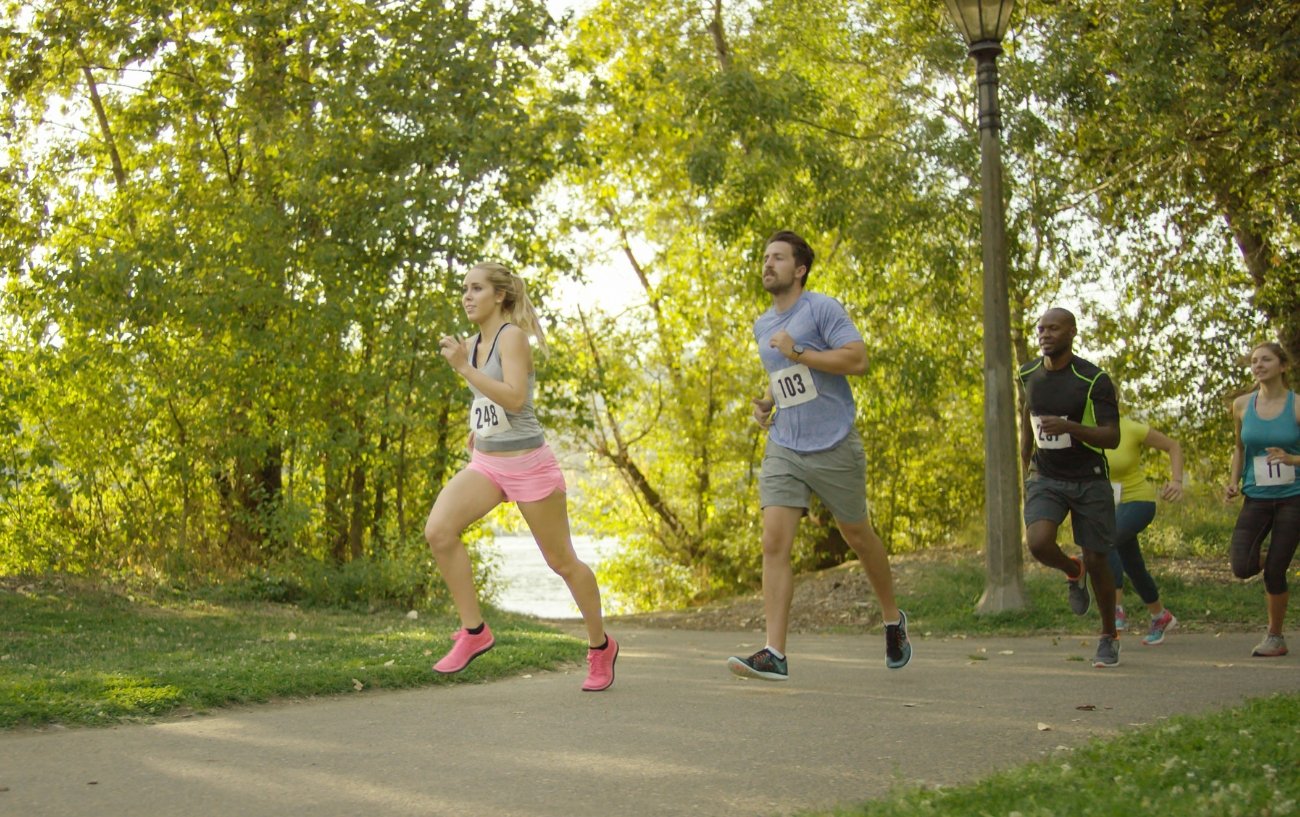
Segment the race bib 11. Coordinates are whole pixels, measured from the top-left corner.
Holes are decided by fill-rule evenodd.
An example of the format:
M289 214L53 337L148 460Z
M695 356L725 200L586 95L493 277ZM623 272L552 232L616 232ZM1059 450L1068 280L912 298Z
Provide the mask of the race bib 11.
M1262 487L1290 485L1295 483L1296 479L1295 466L1279 462L1270 462L1267 456L1261 455L1253 459L1254 482L1256 486Z

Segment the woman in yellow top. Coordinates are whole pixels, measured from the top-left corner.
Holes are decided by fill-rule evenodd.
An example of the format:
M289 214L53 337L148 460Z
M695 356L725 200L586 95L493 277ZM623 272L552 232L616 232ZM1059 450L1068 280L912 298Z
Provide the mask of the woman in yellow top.
M1183 493L1183 455L1179 443L1150 426L1122 416L1120 422L1121 439L1118 448L1105 451L1115 496L1117 541L1110 555L1110 566L1115 576L1117 629L1124 629L1122 601L1123 579L1126 573L1151 615L1149 632L1141 639L1144 646L1162 644L1166 634L1178 621L1163 605L1155 582L1145 564L1137 536L1153 521L1156 510L1156 491L1146 477L1141 465L1141 451L1144 446L1166 451L1170 456L1171 478L1161 489L1160 497L1168 501L1179 501Z

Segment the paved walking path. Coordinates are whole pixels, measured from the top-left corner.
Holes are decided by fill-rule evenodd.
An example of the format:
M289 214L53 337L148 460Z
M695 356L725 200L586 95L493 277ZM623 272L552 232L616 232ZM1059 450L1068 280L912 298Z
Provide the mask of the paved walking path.
M1098 670L1078 659L1091 658L1096 640L1082 637L927 639L915 633L916 657L902 672L885 669L879 636L795 636L790 642L791 681L780 684L733 678L724 658L761 647L760 634L625 629L616 686L602 694L581 693L579 669L493 683L390 692L236 709L157 725L0 734L0 806L3 816L79 815L274 816L632 817L764 815L849 804L885 794L896 783L956 783L1172 714L1210 710L1276 691L1300 691L1298 658L1250 659L1255 634L1172 635L1164 646L1145 649L1129 637L1118 669Z

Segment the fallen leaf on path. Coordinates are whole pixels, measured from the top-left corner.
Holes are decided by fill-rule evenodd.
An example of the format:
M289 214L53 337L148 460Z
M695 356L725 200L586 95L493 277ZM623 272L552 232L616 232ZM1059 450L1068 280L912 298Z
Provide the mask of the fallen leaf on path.
M1096 711L1097 706L1093 704L1085 704L1076 706L1076 709L1082 711Z
M903 706L909 708L913 708L918 706L918 704L914 703L904 703Z
M1037 731L1051 731L1052 727L1046 723L1040 722L1037 725Z
M1235 665L1232 663L1216 663L1213 665L1217 668L1229 668Z
M999 655L1014 655L1014 650L1003 650L998 652Z

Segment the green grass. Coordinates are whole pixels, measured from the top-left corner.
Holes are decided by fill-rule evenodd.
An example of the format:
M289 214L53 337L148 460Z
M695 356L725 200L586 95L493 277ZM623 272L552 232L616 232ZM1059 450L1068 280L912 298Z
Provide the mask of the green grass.
M1113 738L1099 739L1073 751L1060 751L1049 759L1021 766L968 785L933 790L902 789L888 798L852 808L822 813L839 817L1071 817L1111 817L1122 814L1197 817L1275 817L1300 813L1300 694L1280 694L1207 716L1183 716Z
M948 551L912 559L906 557L896 560L900 605L907 610L914 632L938 635L969 634L1023 635L1052 632L1077 632L1097 625L1096 603L1083 620L1073 615L1066 605L1066 585L1061 575L1028 560L1023 571L1029 606L1025 611L982 616L974 611L984 588L984 563L981 554L965 551ZM1225 559L1221 561L1183 560L1147 560L1166 606L1176 614L1183 630L1205 632L1263 628L1265 621L1264 593L1261 583L1244 584L1230 576ZM1133 628L1145 626L1145 607L1130 585L1125 592L1125 603Z
M16 592L0 589L0 727L50 724L105 725L239 703L429 685L483 681L580 661L586 645L517 616L494 612L491 619L498 646L461 675L446 677L434 674L430 666L450 645L449 635L457 625L451 617L422 615L414 621L395 609L372 613L337 610L304 610L293 606L250 602L224 603L138 599L96 590Z

